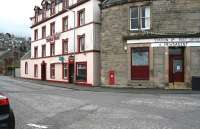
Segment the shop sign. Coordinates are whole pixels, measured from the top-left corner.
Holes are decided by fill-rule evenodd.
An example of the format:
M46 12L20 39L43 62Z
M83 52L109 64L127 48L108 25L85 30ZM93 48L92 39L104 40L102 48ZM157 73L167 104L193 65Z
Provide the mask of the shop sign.
M69 56L68 61L69 59L69 63L73 63L75 59L74 56Z
M59 61L64 62L64 60L65 60L63 56L60 56L59 59Z
M180 47L195 46L200 46L200 38L157 38L153 39L143 39L133 40L129 40L128 39L127 44L134 44L147 43L151 44L151 47Z

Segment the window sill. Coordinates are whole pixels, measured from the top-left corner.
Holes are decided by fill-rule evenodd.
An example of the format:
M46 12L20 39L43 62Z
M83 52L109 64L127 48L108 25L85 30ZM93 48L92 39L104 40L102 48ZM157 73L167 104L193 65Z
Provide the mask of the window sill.
M77 83L86 83L88 81L86 80L76 80Z
M137 33L141 32L150 31L150 29L131 29L128 31Z
M50 77L51 79L55 79L55 77Z
M64 77L63 80L68 80L68 77Z

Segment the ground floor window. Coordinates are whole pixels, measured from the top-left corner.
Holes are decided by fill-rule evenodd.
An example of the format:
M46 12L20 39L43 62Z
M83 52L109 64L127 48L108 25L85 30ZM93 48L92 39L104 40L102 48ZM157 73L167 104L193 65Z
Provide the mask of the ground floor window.
M53 80L55 77L55 64L51 64L50 67L50 76Z
M34 65L34 77L38 77L38 65Z
M25 74L28 74L28 64L29 63L25 62Z
M149 80L149 48L147 47L144 47L140 48L132 48L131 53L131 79L134 80Z
M65 63L63 65L63 79L67 79L68 75L68 65L69 64Z
M80 82L86 82L87 80L87 63L85 62L80 62L82 63L77 63L76 69L77 73L76 76L76 80Z

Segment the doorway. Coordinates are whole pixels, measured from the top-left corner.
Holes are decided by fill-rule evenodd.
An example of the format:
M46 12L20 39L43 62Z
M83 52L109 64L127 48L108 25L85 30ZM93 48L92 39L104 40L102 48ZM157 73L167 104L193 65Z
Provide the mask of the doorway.
M69 83L74 83L74 63L70 63L69 66Z
M184 82L184 47L171 47L173 48L169 48L169 81L170 83L175 82Z
M44 81L46 80L46 63L43 61L41 65L41 80Z

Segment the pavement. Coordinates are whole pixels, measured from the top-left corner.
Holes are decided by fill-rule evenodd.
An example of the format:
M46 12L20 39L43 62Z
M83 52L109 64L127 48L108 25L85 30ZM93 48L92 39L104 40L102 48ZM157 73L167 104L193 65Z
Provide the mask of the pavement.
M34 80L19 78L14 78L12 79L19 80L25 82L30 82L38 84L52 86L57 87L70 89L74 90L83 91L100 92L110 92L123 93L127 93L144 94L142 93L149 94L200 94L200 91L194 91L190 89L175 89L177 90L171 89L150 89L146 88L148 89L141 88L143 89L139 89L128 87L116 87L96 86L84 86L72 84L67 84L55 82L44 81L38 80Z
M170 92L165 93L154 91L155 93L142 90L138 90L140 93L134 91L128 92L118 92L124 89L107 88L111 91L102 91L106 89L96 88L81 87L81 89L71 88L64 88L60 86L56 86L36 83L31 81L26 81L19 79L15 79L8 77L0 76L0 92L1 92L8 96L16 118L16 129L200 129L200 94L196 93L168 93Z

